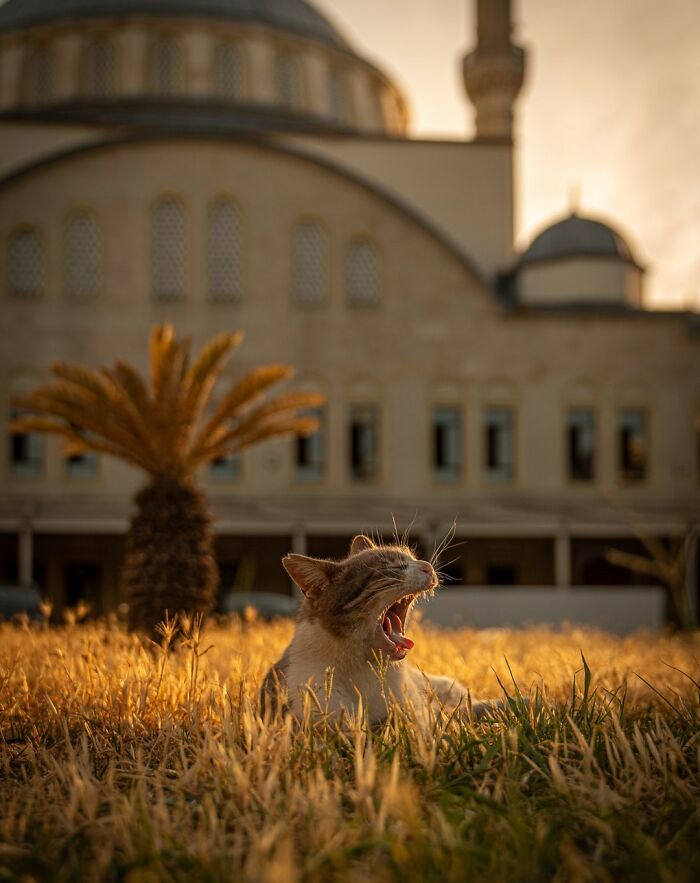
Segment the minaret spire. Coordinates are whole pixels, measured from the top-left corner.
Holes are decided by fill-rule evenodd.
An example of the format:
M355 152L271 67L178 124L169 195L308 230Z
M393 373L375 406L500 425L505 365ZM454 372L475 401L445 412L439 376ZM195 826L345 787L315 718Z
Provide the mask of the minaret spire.
M525 70L525 51L512 42L511 0L477 0L477 43L476 48L465 56L463 68L466 91L476 110L476 139L513 139L513 106L524 80Z

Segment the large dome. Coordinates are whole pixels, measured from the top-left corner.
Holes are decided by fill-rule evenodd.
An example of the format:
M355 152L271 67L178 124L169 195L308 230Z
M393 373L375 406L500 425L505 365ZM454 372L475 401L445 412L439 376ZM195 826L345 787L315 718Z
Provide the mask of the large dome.
M549 226L536 236L521 257L521 263L531 263L566 257L614 257L630 263L636 263L631 250L624 238L616 230L602 222L573 213L564 219Z
M140 14L171 17L176 16L205 16L245 22L258 22L279 29L321 40L338 48L349 50L349 44L328 20L303 0L8 0L0 9L0 32L63 20Z

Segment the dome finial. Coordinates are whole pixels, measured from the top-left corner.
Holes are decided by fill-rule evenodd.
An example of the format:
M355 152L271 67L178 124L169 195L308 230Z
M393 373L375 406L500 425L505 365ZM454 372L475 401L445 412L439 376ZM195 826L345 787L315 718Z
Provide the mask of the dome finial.
M581 200L581 186L579 180L575 180L570 183L568 197L570 216L577 216L579 212Z

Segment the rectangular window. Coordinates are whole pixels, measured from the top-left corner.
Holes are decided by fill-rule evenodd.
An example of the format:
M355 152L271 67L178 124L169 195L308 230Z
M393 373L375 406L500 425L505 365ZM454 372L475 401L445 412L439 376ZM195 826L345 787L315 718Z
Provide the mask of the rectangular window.
M461 466L461 430L460 411L458 407L448 406L441 406L434 408L432 417L433 473L437 479L445 481L454 481L460 478Z
M241 456L236 454L231 454L226 456L217 458L210 462L208 472L211 479L218 481L232 481L236 480L240 477L242 470Z
M36 433L14 432L10 434L10 465L12 474L16 476L35 476L41 474L43 463L44 442L42 434ZM17 411L11 411L10 416L11 421L22 415Z
M486 476L490 482L508 482L513 480L514 474L514 417L512 408L506 407L495 407L486 409L485 416L485 460Z
M620 478L626 481L642 481L646 479L648 471L648 437L646 412L641 409L623 409L619 412L618 421L618 466Z
M573 481L585 482L594 480L595 468L595 424L594 413L591 409L571 408L567 416L567 444L568 478Z
M309 416L315 416L319 421L319 430L311 436L297 437L295 441L296 473L297 478L303 480L313 480L322 478L325 470L324 456L325 444L324 410L321 408L311 410Z
M378 453L379 445L378 433L379 427L379 414L377 405L353 405L350 412L349 434L351 475L354 480L362 481L375 478L379 471Z

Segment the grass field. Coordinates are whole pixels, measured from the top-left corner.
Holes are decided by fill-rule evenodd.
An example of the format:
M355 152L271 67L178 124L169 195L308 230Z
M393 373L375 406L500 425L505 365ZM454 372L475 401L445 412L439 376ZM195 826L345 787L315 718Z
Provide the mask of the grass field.
M425 734L396 710L380 730L339 733L320 722L298 726L288 719L261 721L255 696L263 673L290 637L292 624L233 623L212 627L174 654L150 653L115 624L71 625L55 629L0 626L0 881L269 881L541 881L700 880L700 774L699 677L700 638L640 635L622 640L592 631L442 631L414 628L413 662L432 672L454 674L481 696L500 695L499 679L515 699L505 719L472 725L437 714L432 732ZM514 682L538 702L532 711L520 710Z

